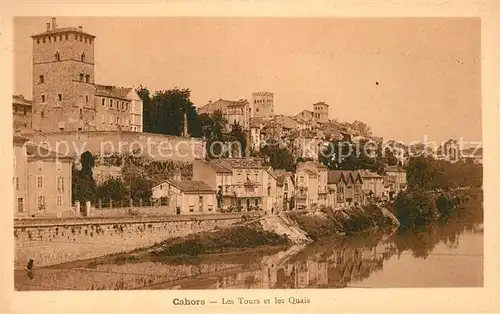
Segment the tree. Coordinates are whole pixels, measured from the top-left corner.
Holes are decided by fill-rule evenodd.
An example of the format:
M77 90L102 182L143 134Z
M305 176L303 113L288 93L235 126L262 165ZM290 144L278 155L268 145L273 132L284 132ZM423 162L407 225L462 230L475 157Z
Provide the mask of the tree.
M81 166L79 169L73 165L72 168L72 202L79 201L83 203L87 201L94 202L96 195L96 185L95 181L93 177L94 158L90 152L86 151L80 157L80 162Z
M235 141L239 143L240 145L241 151L240 153L242 157L245 156L246 149L247 145L247 138L245 132L240 124L236 122L234 122L231 126L231 131L229 135L231 141Z
M127 188L124 183L121 179L114 178L110 178L97 187L97 198L104 200L104 199L108 200L110 199L114 201L118 201L123 200L128 198Z
M267 164L275 169L283 169L287 171L295 171L296 166L293 155L290 151L285 148L281 148L277 146L264 146L260 151L260 155L265 158Z
M146 88L141 86L137 91L139 96L143 102L143 115L144 131L146 132L178 136L182 135L184 127L184 116L187 115L188 129L189 134L195 137L202 137L201 126L196 109L190 98L190 89L176 89L157 91L151 96L150 91Z

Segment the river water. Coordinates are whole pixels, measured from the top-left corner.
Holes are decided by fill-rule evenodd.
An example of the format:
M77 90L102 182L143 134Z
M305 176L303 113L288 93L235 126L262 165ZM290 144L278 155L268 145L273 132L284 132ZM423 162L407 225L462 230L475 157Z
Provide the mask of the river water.
M15 271L15 290L99 290L122 289L235 289L334 288L357 287L367 288L428 287L483 287L483 235L482 210L475 208L467 208L455 214L445 222L429 226L419 231L406 232L400 231L390 234L368 234L358 236L326 239L306 246L296 246L241 253L222 254L180 259L133 258L90 260L36 269L29 273L22 271Z

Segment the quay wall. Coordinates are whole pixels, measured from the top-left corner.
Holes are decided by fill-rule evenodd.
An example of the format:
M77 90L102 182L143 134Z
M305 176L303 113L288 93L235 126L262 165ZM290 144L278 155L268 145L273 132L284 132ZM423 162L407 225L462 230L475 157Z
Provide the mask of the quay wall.
M229 214L177 216L128 217L102 218L97 217L87 218L45 219L29 219L15 220L14 225L15 251L15 269L25 268L29 260L33 258L35 267L54 265L67 262L88 259L111 254L127 252L136 249L148 247L174 237L182 237L192 234L222 228L226 228L249 217L258 218L258 213L233 213Z

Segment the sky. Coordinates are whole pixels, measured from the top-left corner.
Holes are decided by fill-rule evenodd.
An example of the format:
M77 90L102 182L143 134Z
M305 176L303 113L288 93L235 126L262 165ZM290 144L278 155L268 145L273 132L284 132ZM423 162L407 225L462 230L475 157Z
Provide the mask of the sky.
M467 141L481 141L481 26L478 18L257 18L88 17L57 17L58 27L83 26L84 31L95 35L95 83L122 86L144 86L153 91L177 87L191 89L191 99L198 108L219 98L233 100L250 99L253 92L269 91L274 93L276 113L293 115L305 109L312 109L312 104L321 101L329 104L331 118L349 122L360 120L369 125L375 135L406 142L423 141L425 136L434 141L463 138ZM14 22L14 92L31 99L32 35L43 32L50 17L17 17Z

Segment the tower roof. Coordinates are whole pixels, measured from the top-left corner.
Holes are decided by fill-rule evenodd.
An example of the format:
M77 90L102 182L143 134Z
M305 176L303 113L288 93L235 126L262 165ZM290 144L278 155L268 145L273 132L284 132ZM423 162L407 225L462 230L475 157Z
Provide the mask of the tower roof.
M64 27L66 28L62 28L52 29L48 31L30 36L33 38L36 38L44 36L59 34L70 33L76 33L88 36L93 38L97 37L93 35L86 32L84 32L80 29L76 27Z

